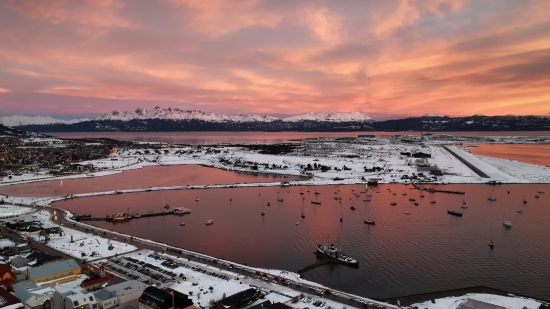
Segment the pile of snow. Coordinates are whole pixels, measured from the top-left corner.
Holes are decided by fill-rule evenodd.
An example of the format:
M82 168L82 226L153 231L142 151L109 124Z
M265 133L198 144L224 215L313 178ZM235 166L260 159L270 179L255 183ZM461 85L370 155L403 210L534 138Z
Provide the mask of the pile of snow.
M0 117L0 122L4 125L10 127L22 125L33 125L56 124L69 124L81 122L91 120L88 118L75 119L69 120L65 120L55 119L51 117L47 116L27 116L16 115L10 116Z
M314 121L341 122L360 121L372 121L372 118L365 114L361 112L348 112L316 113L311 112L305 114L293 116L282 119L283 121L288 122L296 122L305 120Z

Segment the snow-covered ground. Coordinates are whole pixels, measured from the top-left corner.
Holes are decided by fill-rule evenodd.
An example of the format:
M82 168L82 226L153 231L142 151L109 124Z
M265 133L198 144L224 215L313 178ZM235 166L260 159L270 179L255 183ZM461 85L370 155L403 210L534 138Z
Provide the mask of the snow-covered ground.
M124 255L121 257L129 257L155 265L178 274L182 274L186 277L186 281L179 279L173 283L169 284L170 288L174 289L187 295L193 294L191 297L194 302L206 306L212 300L218 300L222 299L224 295L228 296L234 294L252 287L258 288L267 294L266 298L259 301L269 300L286 303L290 306L296 308L300 308L311 307L311 302L317 300L325 302L325 306L329 306L333 308L342 308L348 305L339 302L327 299L314 293L314 291L308 289L307 291L294 289L292 286L296 287L296 282L308 286L317 287L325 290L329 289L318 284L294 277L290 286L272 282L273 278L269 279L263 279L255 274L255 270L246 276L236 273L227 269L227 267L222 267L225 263L219 263L220 268L193 261L164 254L159 255L187 265L191 268L181 267L181 266L174 269L168 268L162 265L163 260L158 260L148 256L154 252L150 250L142 250ZM395 306L356 296L336 292L345 300L352 298L362 299L367 303L380 304L389 308L395 308ZM290 302L291 298L301 295L302 293L304 297L304 301L293 303ZM213 273L228 276L228 280L214 276L208 273ZM206 271L205 273L192 269L193 266ZM94 262L97 265L103 262L102 259ZM263 273L265 273L269 270L261 269L257 269ZM306 299L313 300L308 302ZM360 307L359 303L356 307ZM300 281L293 281L296 279Z
M512 296L501 296L489 294L468 294L458 297L450 297L435 300L435 303L428 301L411 305L411 307L417 306L418 308L437 309L454 309L456 308L467 299L471 299L505 307L509 309L525 308L530 309L538 309L541 303L531 299Z
M31 208L26 207L22 207L6 205L0 205L0 219L4 218L8 218L28 213L33 211L33 209Z
M63 231L63 237L56 234L50 235L50 240L46 245L56 250L76 258L89 260L95 260L122 254L137 250L135 246L129 244L87 233L78 231L65 226L60 226L53 222L51 212L42 210L35 213L21 216L22 219L31 220L36 220L42 222L44 228L57 227L61 227ZM38 241L42 241L44 237L39 235L39 232L24 232L23 235L26 235ZM113 248L109 250L111 244Z

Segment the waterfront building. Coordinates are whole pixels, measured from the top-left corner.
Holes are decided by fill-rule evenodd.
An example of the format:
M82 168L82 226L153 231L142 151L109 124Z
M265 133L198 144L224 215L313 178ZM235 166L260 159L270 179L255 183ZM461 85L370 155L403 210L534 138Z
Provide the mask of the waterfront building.
M70 260L65 260L48 264L34 268L30 268L28 271L28 279L33 282L38 283L49 282L45 285L54 285L72 281L76 279L81 273L81 269L74 259L68 259Z
M185 295L179 292L172 290L168 291L160 289L152 286L145 289L139 299L139 309L193 309L193 302Z

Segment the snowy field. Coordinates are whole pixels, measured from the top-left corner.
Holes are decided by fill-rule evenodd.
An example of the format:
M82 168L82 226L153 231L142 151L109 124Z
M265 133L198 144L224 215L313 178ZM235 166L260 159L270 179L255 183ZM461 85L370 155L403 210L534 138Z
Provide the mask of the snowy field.
M0 219L13 217L28 213L33 211L33 209L31 208L26 207L22 207L6 205L0 205Z
M21 219L41 221L44 228L57 227L61 227L63 231L63 237L56 234L50 235L50 240L46 245L56 250L64 253L78 259L84 258L89 261L113 256L137 250L135 246L114 240L108 239L95 235L78 231L65 226L60 226L54 223L51 219L51 213L47 211L43 210L29 215L21 216ZM39 232L24 232L23 235L29 236L38 241L43 241L44 237L39 235ZM108 249L112 246L111 250Z
M435 309L454 309L456 308L467 299L471 299L505 307L509 309L527 308L528 309L538 309L541 303L531 299L516 297L511 297L486 294L467 294L460 297L452 297L437 299L435 303L428 301L411 305L411 307L417 306L418 308Z

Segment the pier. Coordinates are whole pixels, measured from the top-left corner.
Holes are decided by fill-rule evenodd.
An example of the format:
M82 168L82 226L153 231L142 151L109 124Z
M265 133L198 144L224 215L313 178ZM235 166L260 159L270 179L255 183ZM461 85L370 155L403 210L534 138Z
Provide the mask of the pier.
M458 194L462 195L466 193L464 191L446 190L442 190L431 188L427 188L418 186L416 183L412 183L412 184L416 189L429 192L432 193L438 192L439 193Z
M157 212L153 212L142 214L139 215L139 217L135 217L129 214L127 216L125 220L119 222L125 222L130 220L143 218L160 216L173 215L185 215L181 213L176 214L175 210L170 210L172 211ZM108 216L102 217L94 217L87 215L82 215L80 216L76 216L75 215L74 220L79 221L102 221L113 222L113 217Z
M321 260L309 265L302 268L297 271L298 274L302 274L308 271L321 266L335 263L347 265L351 267L357 268L359 266L353 266L339 261L339 260L323 255L319 254L318 252L314 252L314 254L320 258L321 258Z

